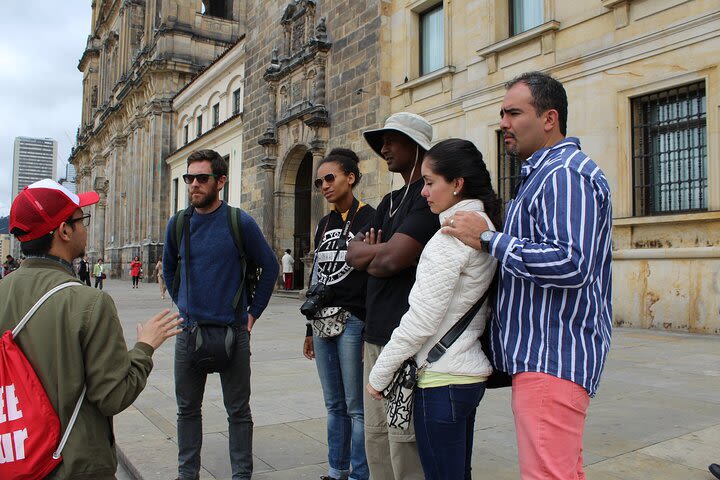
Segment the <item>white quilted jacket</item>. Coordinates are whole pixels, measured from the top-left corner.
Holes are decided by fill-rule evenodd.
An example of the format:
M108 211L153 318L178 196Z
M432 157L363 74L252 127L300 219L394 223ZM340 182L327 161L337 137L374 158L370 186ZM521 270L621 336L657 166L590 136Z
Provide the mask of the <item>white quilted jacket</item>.
M409 310L405 314L378 358L370 374L369 384L380 392L389 384L394 373L404 360L414 355L418 365L422 365L431 349L442 337L471 307L481 296L490 285L496 268L496 258L468 246L451 236L438 231L427 244L423 250L418 264L415 283L409 295ZM426 370L459 375L486 376L492 374L492 367L482 350L479 340L490 312L486 303L461 335L437 362L428 366ZM458 211L478 211L486 219L490 227L495 229L486 214L481 200L463 200L439 215L440 223Z

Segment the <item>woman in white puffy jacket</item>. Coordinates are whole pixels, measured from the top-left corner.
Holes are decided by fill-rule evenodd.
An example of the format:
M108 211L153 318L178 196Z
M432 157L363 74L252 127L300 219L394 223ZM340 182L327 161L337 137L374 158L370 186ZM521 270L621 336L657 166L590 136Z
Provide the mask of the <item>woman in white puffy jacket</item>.
M472 444L475 412L485 390L485 381L492 372L492 367L482 350L479 338L484 330L490 311L486 302L466 329L438 361L428 365L420 371L415 392L414 423L418 448L426 479L470 479ZM475 303L490 286L496 269L496 259L438 231L423 250L417 269L416 280L409 297L409 308L376 362L369 378L367 389L374 398L379 399L403 361L413 355L419 367L426 362L427 354L442 337ZM492 229L499 228L499 200L492 187L489 174L481 154L471 142L459 139L449 139L439 143L428 151L422 164L422 174L425 184L422 193L434 213L438 213L441 224L457 211L473 211L485 217Z

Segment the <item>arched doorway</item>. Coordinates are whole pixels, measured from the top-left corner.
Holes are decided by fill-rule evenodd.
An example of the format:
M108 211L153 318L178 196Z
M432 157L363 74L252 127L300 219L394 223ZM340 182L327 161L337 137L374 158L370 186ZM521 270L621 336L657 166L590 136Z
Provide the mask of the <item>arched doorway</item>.
M301 289L305 287L304 283L305 273L304 263L302 259L308 254L311 248L311 194L313 158L312 153L307 151L304 156L298 169L295 182L294 201L294 239L293 256L295 260L294 267L294 289Z

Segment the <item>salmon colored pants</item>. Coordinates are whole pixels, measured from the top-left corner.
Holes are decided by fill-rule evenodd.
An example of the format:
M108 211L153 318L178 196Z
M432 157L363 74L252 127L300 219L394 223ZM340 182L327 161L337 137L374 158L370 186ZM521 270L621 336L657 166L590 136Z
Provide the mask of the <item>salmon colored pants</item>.
M584 424L589 403L589 396L586 390L578 384L543 373L527 372L514 375L512 382L512 408L515 420L520 470L522 480L585 480L582 452Z

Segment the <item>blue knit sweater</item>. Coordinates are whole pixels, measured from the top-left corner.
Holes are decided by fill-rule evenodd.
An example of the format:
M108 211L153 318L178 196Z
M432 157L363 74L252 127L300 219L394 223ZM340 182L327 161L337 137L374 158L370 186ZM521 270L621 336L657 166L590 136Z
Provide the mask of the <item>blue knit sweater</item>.
M248 312L258 319L269 302L279 270L278 261L253 218L245 212L241 211L241 224L245 253L263 269L252 305L248 306L246 293L244 290L238 317L231 304L241 282L241 263L228 221L228 205L223 201L219 208L208 214L193 213L190 219L190 256L189 287L186 281L185 266L185 247L183 238L176 251L174 247L175 225L171 220L166 230L163 260L163 274L168 288L172 287L176 272L181 275L178 292L171 292L173 301L177 306L183 319L192 323L232 323L237 320L246 325ZM178 253L183 259L183 269L178 271Z

